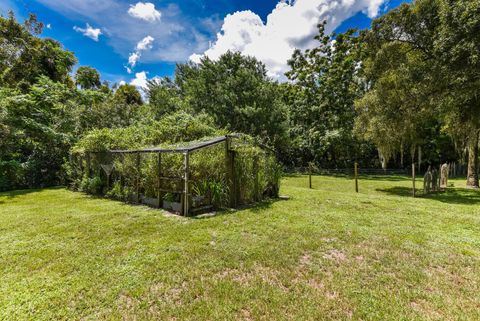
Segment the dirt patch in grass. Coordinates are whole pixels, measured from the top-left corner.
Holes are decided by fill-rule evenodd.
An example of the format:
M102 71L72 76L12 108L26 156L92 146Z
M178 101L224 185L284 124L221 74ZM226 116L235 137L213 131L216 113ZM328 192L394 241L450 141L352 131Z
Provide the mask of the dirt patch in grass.
M336 262L336 263L340 263L344 262L347 258L346 254L342 251L336 249L332 249L323 255L323 259L324 258L328 260Z

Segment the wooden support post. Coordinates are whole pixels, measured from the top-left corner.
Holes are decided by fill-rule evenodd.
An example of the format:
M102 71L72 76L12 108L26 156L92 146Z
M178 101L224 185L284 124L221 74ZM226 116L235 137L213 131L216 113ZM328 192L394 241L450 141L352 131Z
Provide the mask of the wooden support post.
M414 197L416 196L415 181L415 163L412 163L412 182L413 186L412 195Z
M140 152L137 152L136 155L136 195L137 203L140 203L140 178L141 174L140 161L141 163L140 156L141 158Z
M125 172L125 164L124 160L125 156L122 152L122 154L120 154L121 158L121 163L120 180L120 187L122 195L123 195L124 189L125 181L123 173Z
M309 188L312 189L312 165L310 161L309 166Z
M226 136L225 147L225 155L226 159L225 161L227 182L229 190L229 206L233 208L237 207L236 187L235 166L235 151L231 150L231 137Z
M358 187L358 163L356 162L354 163L354 167L355 183L355 190L357 194L359 192Z
M185 216L189 216L189 153L187 150L184 155L184 194L183 211L183 215Z
M441 190L442 174L442 166L440 163L439 167L438 182L438 187L439 191Z
M161 190L161 177L162 173L161 164L161 153L158 153L157 166L157 185L158 191L157 196L158 204L158 208L162 208L163 203L162 205L163 199L162 201L163 196Z
M447 167L446 175L445 180L445 185L447 189L448 186L448 181L450 168L450 164L448 164Z

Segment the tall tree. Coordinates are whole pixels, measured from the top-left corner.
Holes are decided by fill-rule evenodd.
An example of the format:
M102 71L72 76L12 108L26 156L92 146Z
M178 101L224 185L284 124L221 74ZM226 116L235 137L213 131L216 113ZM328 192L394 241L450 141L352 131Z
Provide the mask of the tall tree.
M181 108L182 103L180 97L180 92L178 87L176 83L169 77L163 78L156 78L152 80L148 81L146 93L147 93L148 101L152 110L155 119L159 119L163 116L167 114L171 113Z
M351 30L343 34L325 35L325 23L318 25L318 33L315 37L318 44L315 48L302 52L297 49L289 63L292 70L286 74L293 84L290 88L288 95L292 126L289 133L295 138L295 145L303 157L302 162L313 161L325 166L350 166L357 156L361 158L368 158L369 152L360 155L362 143L354 139L352 132L355 115L354 101L363 91L363 83L358 66L361 55L361 46L355 31Z
M36 37L42 30L43 24L37 21L35 15L30 15L23 25L17 22L11 11L8 18L0 17L0 85L12 88L19 88L26 92L30 86L35 83L40 76L46 76L53 80L67 84L71 84L71 79L69 74L76 60L72 52L63 49L60 43L52 39Z
M447 128L453 133L465 137L467 141L468 151L468 163L467 186L474 187L479 187L478 168L478 150L480 130L480 78L479 74L480 66L480 0L440 0L438 4L439 12L438 16L439 26L434 48L436 57L441 65L442 76L446 81L449 90L445 91L446 97L443 105L447 118Z
M287 110L281 97L278 84L267 77L265 65L252 57L243 56L239 53L228 52L215 61L204 57L199 64L185 64L177 66L176 81L181 92L182 98L193 112L205 112L213 117L217 126L253 135L259 138L262 142L281 149L286 143Z
M394 119L399 117L398 113L387 113L390 107L406 117L398 123L397 129L412 128L407 131L400 131L402 139L422 136L421 129L426 124L415 125L414 119L427 119L426 115L434 115L443 125L443 130L457 138L466 138L469 146L468 173L467 186L478 186L478 143L480 118L478 92L480 88L478 73L479 67L478 50L480 46L478 31L480 24L480 1L418 0L411 4L404 4L374 21L371 30L368 34L372 70L380 70L380 73L372 73L371 84L372 92L359 102L365 113L364 120L371 126L395 127ZM376 108L369 108L367 99L375 95L389 95L396 99L404 96L407 100L390 104L378 101L382 120L377 119L371 112ZM383 59L388 48L395 47L404 48L396 53L404 52L403 58ZM390 80L408 78L401 82L390 81L389 86L383 86L385 77L390 77ZM395 109L395 103L398 108L412 106L407 109ZM382 138L382 133L378 133L377 137ZM416 108L411 102L418 104ZM397 138L396 145L400 143Z
M135 86L128 84L123 84L118 87L115 92L114 97L116 101L120 103L124 103L130 105L142 105L143 101L140 93Z
M77 71L75 75L75 83L83 89L91 89L100 88L101 84L100 79L100 75L96 69L88 66L82 66L77 69Z

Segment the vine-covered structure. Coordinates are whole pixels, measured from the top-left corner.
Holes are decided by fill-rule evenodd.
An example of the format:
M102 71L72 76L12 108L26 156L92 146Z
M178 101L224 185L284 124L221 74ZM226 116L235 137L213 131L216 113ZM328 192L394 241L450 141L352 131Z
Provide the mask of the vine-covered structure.
M272 152L267 148L260 146L247 136L239 135L225 135L198 141L162 147L131 149L88 150L72 152L69 164L69 173L73 188L92 194L101 195L128 202L148 205L153 207L164 208L188 216L222 207L235 207L278 196L281 169Z

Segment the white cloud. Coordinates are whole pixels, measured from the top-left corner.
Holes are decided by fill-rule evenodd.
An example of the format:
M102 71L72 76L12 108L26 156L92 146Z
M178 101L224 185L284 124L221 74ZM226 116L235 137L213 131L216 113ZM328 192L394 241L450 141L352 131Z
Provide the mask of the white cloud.
M82 28L75 26L73 28L76 32L80 32L81 33L85 36L90 38L95 41L98 41L99 36L102 34L101 29L91 27L87 22L86 27L87 28Z
M50 23L49 22L46 26L47 29L51 29L52 28Z
M130 54L129 57L128 61L129 65L133 68L136 64L136 63L139 59L140 57L140 53L136 52L134 52Z
M138 42L136 46L136 50L141 51L145 50L150 49L152 48L152 44L154 40L154 38L150 36L147 36Z
M144 51L150 50L153 46L153 44L154 38L150 36L145 36L142 40L138 42L135 48L135 51L129 55L128 60L128 66L126 66L127 73L131 73L137 62L141 57L141 52Z
M139 2L135 5L131 5L128 11L128 14L133 17L144 20L150 22L154 22L160 20L161 16L161 12L155 9L155 7L153 3L145 2L147 3Z
M269 76L282 80L288 68L287 62L296 48L304 50L312 47L316 44L313 38L317 32L317 24L325 20L327 21L326 32L330 33L344 21L358 12L365 12L371 19L377 15L381 5L387 0L297 0L290 3L283 1L279 2L266 19L266 23L256 14L249 10L236 12L225 17L221 29L214 44L202 54L192 54L189 59L197 63L203 54L214 60L229 50L238 51L246 55L253 56L265 63Z
M135 86L140 89L145 89L147 86L147 72L143 71L135 74L135 78L130 81L130 84Z

